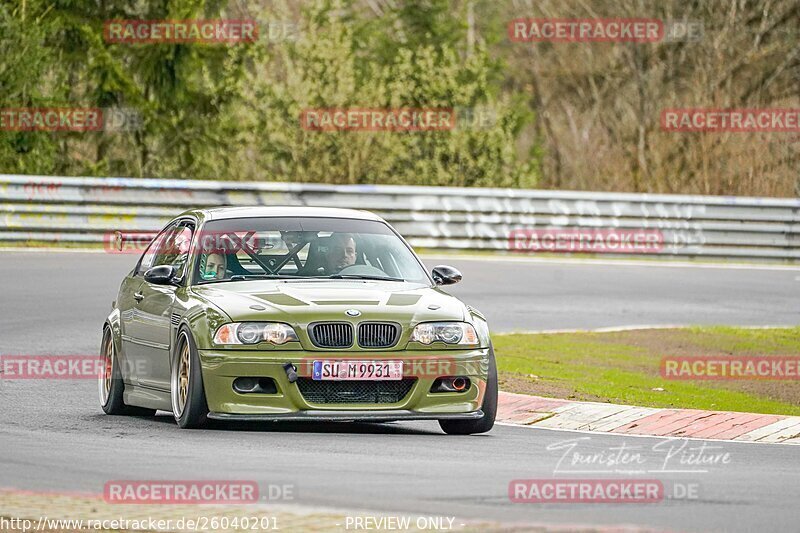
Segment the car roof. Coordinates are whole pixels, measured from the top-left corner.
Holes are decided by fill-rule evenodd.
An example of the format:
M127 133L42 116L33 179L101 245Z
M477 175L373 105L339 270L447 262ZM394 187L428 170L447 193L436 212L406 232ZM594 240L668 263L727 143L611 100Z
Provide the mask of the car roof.
M206 215L207 220L219 220L239 218L262 217L311 217L340 218L383 221L381 217L373 213L361 210L335 208L300 206L251 206L247 207L220 207L199 210Z

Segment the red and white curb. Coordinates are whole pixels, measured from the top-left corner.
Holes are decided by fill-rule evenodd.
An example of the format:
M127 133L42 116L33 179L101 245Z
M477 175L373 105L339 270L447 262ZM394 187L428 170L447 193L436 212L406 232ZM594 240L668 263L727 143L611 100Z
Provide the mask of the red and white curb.
M650 408L592 402L582 402L500 392L497 422L518 425L533 426L540 428L653 436L695 438L744 442L800 444L800 416L791 416L683 409Z

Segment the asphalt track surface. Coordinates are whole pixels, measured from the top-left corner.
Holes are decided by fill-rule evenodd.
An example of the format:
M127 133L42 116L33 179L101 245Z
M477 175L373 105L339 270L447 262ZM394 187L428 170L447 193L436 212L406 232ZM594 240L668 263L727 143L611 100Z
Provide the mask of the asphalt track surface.
M294 485L294 500L286 503L381 512L422 514L529 524L618 526L631 525L685 531L765 531L798 530L800 487L800 449L787 445L706 442L704 457L728 452L729 462L710 465L687 464L689 448L703 445L702 440L669 444L686 447L666 463L663 439L576 433L501 425L482 436L458 437L442 435L436 423L222 425L206 431L179 431L167 413L153 418L106 417L99 409L94 381L4 381L0 387L0 486L34 490L100 492L109 479L250 479L264 485ZM800 270L787 269L732 269L504 261L425 258L426 264L450 263L464 271L464 281L451 291L487 314L494 331L582 328L647 324L799 324ZM4 252L0 256L0 354L97 354L101 327L120 280L136 259L105 254ZM623 446L641 455L643 474L609 474L596 464L580 474L560 472L558 479L618 477L661 480L669 497L678 486L695 488L697 498L671 498L651 504L511 504L507 488L513 479L552 478L564 450L547 449L578 437L590 437L577 447L584 455Z

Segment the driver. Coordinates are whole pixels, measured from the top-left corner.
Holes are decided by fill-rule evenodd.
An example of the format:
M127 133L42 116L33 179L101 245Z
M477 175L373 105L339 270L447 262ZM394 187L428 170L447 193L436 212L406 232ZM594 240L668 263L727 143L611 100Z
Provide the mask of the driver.
M207 255L205 264L205 268L202 273L202 278L205 280L220 280L225 278L227 266L227 258L226 254L214 252Z
M355 264L356 260L356 253L357 253L355 240L352 234L346 233L339 233L331 235L331 243L329 251L324 260L324 266L325 274L329 275L337 273L347 267Z

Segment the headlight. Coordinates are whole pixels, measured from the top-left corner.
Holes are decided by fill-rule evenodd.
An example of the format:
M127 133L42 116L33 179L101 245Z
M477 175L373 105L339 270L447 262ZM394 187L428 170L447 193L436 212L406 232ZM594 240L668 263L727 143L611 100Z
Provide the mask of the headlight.
M267 342L278 345L284 344L291 341L298 341L297 335L291 326L281 323L271 323L246 322L244 323L231 323L223 325L219 328L214 336L213 342L218 345L245 344L251 345L263 342Z
M432 322L418 324L413 331L410 340L428 345L438 341L454 345L478 345L478 338L474 327L470 324L462 322Z

